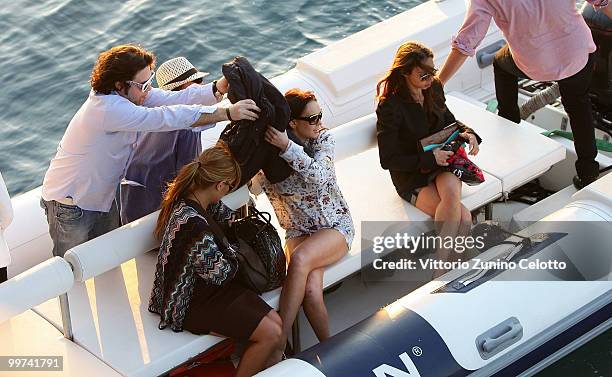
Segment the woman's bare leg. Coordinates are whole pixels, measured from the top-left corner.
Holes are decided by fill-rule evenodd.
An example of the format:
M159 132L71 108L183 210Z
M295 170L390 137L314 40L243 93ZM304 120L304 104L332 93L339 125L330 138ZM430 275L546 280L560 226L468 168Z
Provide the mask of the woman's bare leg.
M286 257L288 265L290 264L291 258L292 253L294 252L298 245L308 238L308 236L299 236L301 237L296 237L285 240L286 252ZM285 337L282 343L276 351L271 358L272 359L282 358L284 354L285 349L287 341L287 338ZM282 325L282 319L281 321L281 327Z
M462 209L461 216L461 223L458 235L462 235L464 236L469 235L471 229L472 223L472 215L470 211L462 204L461 205Z
M270 366L280 361L280 357L273 355L275 351L279 349L282 341L282 327L280 318L274 310L271 310L260 322L249 338L249 343L243 353L236 371L236 377L249 377L254 375L264 369L265 367Z
M453 237L457 235L462 216L461 191L461 182L454 174L447 172L439 174L436 178L435 182L438 194L441 200L436 210L434 219L440 228L439 234Z
M434 181L420 191L417 197L416 203L416 207L420 209L434 218L436 229L438 236L443 237L449 236L453 237L457 236L460 231L465 232L460 227L465 216L464 207L460 202L461 196L461 181L451 173L446 172L438 175ZM455 259L454 250L441 247L437 251L436 256L438 260L442 260L449 261ZM434 271L433 276L435 278L444 274L447 270L439 269Z
M303 302L303 306L304 312L319 341L322 341L329 338L329 329L328 314L323 297L323 282L324 268L320 268L311 272L308 276L306 284L305 295Z
M291 238L286 240L287 256L286 254L288 264L290 264L291 256L292 254L295 250L302 242L308 238L308 236L299 236L301 237L297 237Z
M415 204L416 207L432 217L435 217L436 210L441 200L438 194L435 184L432 182L427 186L422 188L417 197Z
M280 297L280 313L283 323L283 338L285 342L287 339L300 307L304 299L308 275L314 270L327 266L337 261L345 255L348 250L344 236L336 230L332 229L322 229L311 235L299 244L295 249L291 255L287 276Z
M470 211L462 204L462 213L461 224L459 228L458 235L461 236L469 236L471 232L472 222L472 215ZM479 253L475 248L470 248L472 249L465 250L461 258L463 260L467 260L471 259Z

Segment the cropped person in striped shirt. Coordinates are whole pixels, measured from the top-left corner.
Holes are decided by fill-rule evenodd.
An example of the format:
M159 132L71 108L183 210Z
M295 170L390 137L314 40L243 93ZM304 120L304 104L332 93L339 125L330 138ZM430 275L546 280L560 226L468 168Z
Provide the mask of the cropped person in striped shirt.
M281 347L282 321L278 314L258 295L244 287L235 277L238 267L237 260L233 246L226 247L216 236L210 224L214 220L225 232L233 212L219 201L240 182L240 167L224 143L220 142L215 146L204 151L197 160L184 166L169 186L162 202L155 233L156 237L161 240L153 289L149 305L149 310L160 315L159 329L169 327L176 332L187 330L195 334L206 334L211 333L248 342L238 366L236 376L252 376L270 364L278 362L280 358L274 359L273 352Z

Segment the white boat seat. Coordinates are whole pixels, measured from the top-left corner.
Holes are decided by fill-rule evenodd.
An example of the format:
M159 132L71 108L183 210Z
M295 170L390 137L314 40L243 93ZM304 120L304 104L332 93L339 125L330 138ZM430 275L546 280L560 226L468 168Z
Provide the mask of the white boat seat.
M562 145L551 139L539 134L543 130L524 121L519 125L485 110L450 93L446 96L448 108L452 111L456 118L475 130L482 137L483 141L479 154L470 158L482 169L500 180L502 184L503 193L507 193L544 173L557 163L565 159L565 149Z
M380 166L378 148L372 148L347 160L343 160L336 164L336 171L341 189L349 205L352 215L360 221L418 221L431 219L430 217L398 196L392 183L390 174ZM470 211L478 208L498 198L501 194L501 182L495 177L485 172L485 181L479 185L475 186L462 185L462 202Z
M369 221L386 220L390 221L403 220L415 220L428 219L429 217L399 197L394 188L389 173L380 166L376 136L376 126L377 118L375 112L335 128L331 130L336 141L336 172L342 191L349 204L353 218L362 218ZM472 210L482 206L496 199L501 196L501 185L500 181L485 171L485 182L476 186L463 185L462 192L462 201L467 208ZM354 213L353 206L363 203L363 198L376 198L377 204L381 201L390 200L389 208L385 210L373 210L364 217ZM348 195L354 195L354 200L349 200ZM403 216L395 211L406 211ZM377 182L376 186L371 182Z
M87 242L76 246L67 251L64 258L73 266L75 281L83 282L91 278L102 274L146 252L157 248L160 244L153 236L159 210L146 216Z
M344 124L329 131L332 133L336 142L335 157L335 161L337 162L358 154L377 145L376 132L376 127L377 117L375 112L365 116Z
M0 323L1 323L29 309L34 306L65 293L73 286L74 278L70 265L63 259L59 257L53 257L24 272L1 284L0 285Z
M32 267L52 257L52 252L53 244L49 234L49 230L44 211L39 204L42 188L39 187L26 193L18 195L12 198L12 206L16 215L4 234L11 253L11 263L8 269L9 278L23 272Z
M159 316L148 311L148 304L154 277L157 254L155 250L137 256L115 268L82 282L76 282L74 286L68 293L74 338L76 343L107 363L112 368L125 376L152 376L162 374L220 342L222 338L210 335L198 336L185 331L176 333L169 329L158 330ZM60 321L57 300L52 300L35 308L41 315L58 326ZM270 305L277 306L279 290L268 293L266 298ZM154 219L146 218L145 226L152 226ZM137 245L140 241L132 243L125 237L126 245ZM133 250L132 246L124 249Z

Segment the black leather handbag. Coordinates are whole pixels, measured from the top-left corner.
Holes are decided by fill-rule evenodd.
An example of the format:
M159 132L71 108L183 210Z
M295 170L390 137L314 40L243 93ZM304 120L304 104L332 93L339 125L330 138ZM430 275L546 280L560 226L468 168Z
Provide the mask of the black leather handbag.
M249 207L249 215L232 223L231 228L234 238L240 242L240 246L237 255L239 262L239 275L245 285L259 294L278 288L282 285L286 276L286 259L280 238L275 228L271 223L271 215L267 212L261 212L253 207Z
M232 248L238 260L238 271L236 276L245 287L259 294L281 287L286 275L286 260L280 237L271 222L271 215L266 212L261 212L253 207L249 207L249 215L231 223L229 236L232 241L232 245L214 220L206 218L217 238L221 240L225 248Z

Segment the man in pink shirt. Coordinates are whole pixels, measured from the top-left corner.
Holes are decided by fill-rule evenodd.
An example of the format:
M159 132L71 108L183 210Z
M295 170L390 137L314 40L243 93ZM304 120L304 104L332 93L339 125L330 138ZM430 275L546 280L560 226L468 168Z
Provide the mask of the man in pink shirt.
M597 154L591 105L588 94L593 69L595 46L591 33L582 16L577 12L575 0L471 0L464 22L459 31L452 39L452 49L439 74L440 80L445 84L462 65L467 57L475 55L475 50L485 36L492 18L504 34L507 44L496 55L494 62L495 84L500 116L519 123L520 115L518 104L518 77L541 81L558 81L564 107L569 117L577 155L575 185L580 188L594 181L599 176L599 166L595 159ZM603 11L608 17L612 17L612 7L608 6L609 0L587 0L596 9Z

